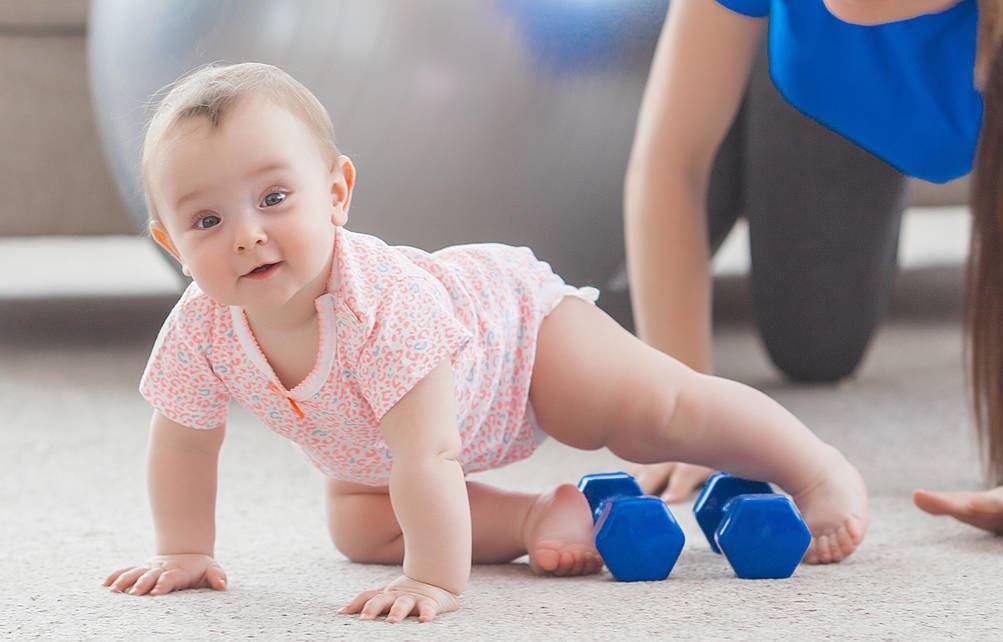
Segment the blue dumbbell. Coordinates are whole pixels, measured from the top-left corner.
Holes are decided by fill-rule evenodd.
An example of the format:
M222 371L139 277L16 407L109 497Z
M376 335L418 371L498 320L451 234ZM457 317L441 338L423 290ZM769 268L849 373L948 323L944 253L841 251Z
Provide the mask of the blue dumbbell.
M683 548L685 536L666 504L660 498L644 495L633 477L623 472L584 475L577 485L588 501L593 513L595 545L606 565L618 581L648 581L663 580L669 575Z
M711 477L693 507L694 514L713 551L724 554L738 577L746 579L780 579L790 577L806 552L811 540L811 535L798 510L789 498L773 492L769 484L737 478L723 473L717 473Z

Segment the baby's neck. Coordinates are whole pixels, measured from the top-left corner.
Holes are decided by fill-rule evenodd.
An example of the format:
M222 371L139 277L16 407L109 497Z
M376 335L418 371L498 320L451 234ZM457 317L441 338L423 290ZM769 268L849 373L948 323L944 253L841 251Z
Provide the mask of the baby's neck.
M244 308L246 315L253 328L257 330L264 330L274 333L295 333L303 328L316 323L317 314L313 298L304 302L299 302L294 299L279 308L259 309Z

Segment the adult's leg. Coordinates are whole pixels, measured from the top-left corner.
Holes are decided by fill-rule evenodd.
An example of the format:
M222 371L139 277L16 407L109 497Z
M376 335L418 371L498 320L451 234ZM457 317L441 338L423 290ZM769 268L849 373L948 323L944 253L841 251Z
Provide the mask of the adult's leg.
M744 195L743 190L743 154L748 96L745 96L733 122L719 148L712 166L708 185L706 205L708 236L712 256L723 242L742 212Z
M756 322L774 364L794 381L834 381L849 375L858 365L887 304L895 268L901 216L904 205L905 178L887 164L793 108L780 95L769 78L763 56L753 70L748 99L744 161L744 212L750 227L753 296Z

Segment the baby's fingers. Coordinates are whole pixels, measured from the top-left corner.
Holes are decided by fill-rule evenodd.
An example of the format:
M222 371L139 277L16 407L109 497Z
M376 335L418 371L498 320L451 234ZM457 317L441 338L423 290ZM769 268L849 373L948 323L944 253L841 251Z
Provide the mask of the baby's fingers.
M163 569L159 567L150 569L139 578L128 592L129 593L135 595L142 595L148 592L151 587L153 587L159 577L162 573Z
M209 587L218 590L226 590L227 579L225 574L221 567L216 562L212 562L206 570L206 582Z
M110 590L117 592L121 592L132 586L137 579L149 570L147 567L133 567L133 568L121 574L111 585Z
M160 575L154 587L150 592L151 595L160 595L168 593L175 590L179 590L187 587L188 581L186 573L181 569L172 569L164 572Z
M358 613L362 608L372 597L381 592L382 589L375 589L362 592L347 605L341 608L336 612L339 614L351 614Z
M110 574L102 583L105 586L109 586L120 576L124 573L134 568L136 568L132 566L119 569Z
M425 598L418 603L419 615L419 622L422 623L432 621L438 613L438 604L433 600L429 598Z
M374 619L383 613L395 601L396 597L393 593L379 593L371 598L364 606L361 613L361 619Z
M393 606L388 614L386 619L388 623L395 623L408 617L414 608L416 601L411 595L402 595L394 602Z

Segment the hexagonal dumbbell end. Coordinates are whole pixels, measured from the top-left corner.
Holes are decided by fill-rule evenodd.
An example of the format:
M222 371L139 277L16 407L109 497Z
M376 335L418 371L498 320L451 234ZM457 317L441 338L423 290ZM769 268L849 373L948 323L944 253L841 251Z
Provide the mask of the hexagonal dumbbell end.
M716 553L722 552L714 540L715 532L722 519L724 506L734 497L744 494L755 494L772 493L772 489L768 483L748 480L731 476L725 473L716 473L708 479L703 490L693 506L694 515L712 550Z
M665 503L659 498L651 496L623 497L603 502L602 510L594 527L596 547L610 571L618 581L651 581L662 580L668 577L682 550L685 540L683 532Z
M620 497L632 497L644 495L633 476L623 472L585 474L578 483L578 488L584 495L589 503L592 512L594 524L597 520L602 510L603 502Z
M790 577L808 549L811 539L811 535L795 505L788 497L773 493L744 495L732 499L724 508L724 517L715 534L716 542L739 578L747 579L781 579Z

